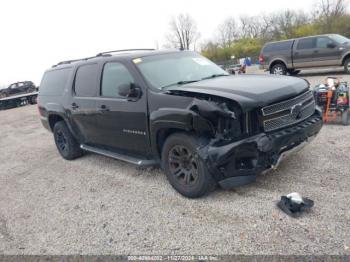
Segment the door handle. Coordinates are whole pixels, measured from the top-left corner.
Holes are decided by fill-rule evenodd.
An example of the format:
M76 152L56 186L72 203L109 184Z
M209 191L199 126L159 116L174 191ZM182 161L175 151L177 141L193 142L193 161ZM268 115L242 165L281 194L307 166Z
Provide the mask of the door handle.
M76 109L80 107L75 103L72 103L71 106L74 111Z
M319 51L318 50L314 50L314 53L319 53Z
M101 105L99 109L99 111L104 112L108 112L109 110L109 108L105 105Z

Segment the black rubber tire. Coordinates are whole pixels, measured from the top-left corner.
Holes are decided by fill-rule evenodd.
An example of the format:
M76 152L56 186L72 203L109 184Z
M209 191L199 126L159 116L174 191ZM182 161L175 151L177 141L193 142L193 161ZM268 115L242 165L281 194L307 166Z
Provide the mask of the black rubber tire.
M350 119L349 119L350 117L349 110L345 110L347 111L342 112L341 117L342 124L345 126L349 125Z
M33 105L37 103L36 96L33 96L28 99L29 104Z
M79 144L73 136L70 131L68 127L64 121L58 121L54 126L53 133L56 146L60 154L64 159L68 160L72 160L77 158L83 155L83 150L81 149ZM62 142L62 137L64 140L64 142ZM64 148L63 146L64 143Z
M216 186L216 182L212 177L206 165L202 159L198 156L197 152L197 148L203 144L198 138L192 135L188 135L184 133L176 133L169 136L165 142L163 147L161 156L162 160L162 167L166 175L168 180L172 187L182 195L189 198L196 198L201 197L205 195L214 190ZM171 172L170 167L170 154L171 150L173 150L175 146L182 146L189 150L189 151L193 156L194 161L195 160L197 170L196 179L192 185L185 185L179 182L179 178L178 178Z
M350 58L349 58L345 60L344 65L344 69L345 73L350 74Z
M287 70L286 66L282 63L276 63L276 64L272 66L270 70L270 74L282 75L286 75L287 74Z

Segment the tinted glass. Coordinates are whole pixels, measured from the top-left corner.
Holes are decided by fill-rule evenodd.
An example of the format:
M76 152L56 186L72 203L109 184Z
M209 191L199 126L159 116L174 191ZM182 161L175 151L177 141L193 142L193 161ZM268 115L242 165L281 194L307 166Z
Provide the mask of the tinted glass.
M333 42L332 40L327 37L318 37L316 41L316 47L319 48L327 48L328 44L332 44Z
M128 70L123 64L116 62L112 62L110 63L106 63L104 67L102 80L101 91L101 96L110 97L121 97L118 93L119 89L120 86L125 85L129 85L134 82L134 80L132 76Z
M97 84L97 77L98 69L97 64L87 64L89 65L84 65L79 67L76 74L75 81L75 92L76 96L83 97L92 97L96 96Z
M71 68L63 68L65 69L60 69L46 72L43 77L41 81L40 88L40 95L61 95L66 85L71 72Z
M299 40L297 45L297 49L310 49L315 48L315 38L304 38L306 39L301 39Z
M177 53L167 54L155 55L134 59L133 61L138 67L145 78L149 81L151 85L159 89L164 89L162 88L181 86L181 82L194 81L200 81L204 78L214 75L228 75L228 73L214 63L194 52L175 52Z
M343 36L339 35L330 35L331 38L336 42L340 44L345 44L349 42L350 40L350 39L347 38Z
M266 45L264 49L264 52L283 51L281 50L290 50L292 46L293 41L282 41L284 42L271 43Z

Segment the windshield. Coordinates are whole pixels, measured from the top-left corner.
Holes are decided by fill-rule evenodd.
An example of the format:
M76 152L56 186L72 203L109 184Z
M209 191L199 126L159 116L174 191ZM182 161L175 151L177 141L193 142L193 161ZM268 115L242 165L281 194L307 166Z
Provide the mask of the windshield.
M194 52L189 52L185 51L183 52L179 52L168 54L155 55L134 59L133 60L144 76L152 86L158 89L164 89L170 87L175 87L184 84L203 80L204 79L228 75L228 73L209 60Z
M331 35L330 37L336 42L340 44L345 44L350 41L350 39L347 38L343 36L339 35Z

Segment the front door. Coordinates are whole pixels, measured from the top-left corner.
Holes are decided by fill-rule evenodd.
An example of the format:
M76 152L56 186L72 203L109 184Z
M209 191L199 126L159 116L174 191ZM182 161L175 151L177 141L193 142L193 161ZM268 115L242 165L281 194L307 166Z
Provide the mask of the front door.
M148 136L148 126L147 103L145 90L136 98L130 98L120 93L121 89L136 85L140 87L130 69L129 65L119 61L113 61L104 64L102 72L99 96L96 100L96 107L98 113L96 117L96 125L99 130L98 135L95 139L96 144L105 148L122 150L126 153L135 153L148 154L150 146Z
M320 66L332 66L337 65L339 61L339 57L341 57L341 52L334 41L328 37L327 36L323 36L321 37L317 37L316 42L316 49L314 55L314 62Z

